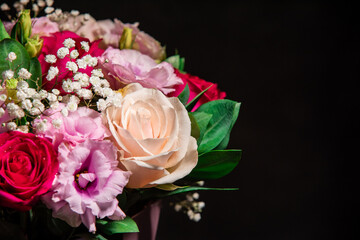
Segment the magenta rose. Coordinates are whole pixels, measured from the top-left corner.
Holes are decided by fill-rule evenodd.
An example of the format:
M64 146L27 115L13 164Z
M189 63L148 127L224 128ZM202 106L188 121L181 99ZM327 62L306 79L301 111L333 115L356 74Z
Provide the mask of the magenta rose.
M217 84L211 83L199 78L199 77L188 74L185 74L181 73L176 69L175 68L175 72L178 77L183 81L182 85L174 85L175 91L167 95L171 97L178 96L184 89L186 84L188 84L190 92L190 94L188 102L189 102L193 99L200 93L207 88L212 85L200 98L199 100L192 110L193 111L195 111L198 107L207 102L219 99L223 99L226 97L226 93L221 91L217 88Z
M57 32L47 37L41 37L44 39L42 50L38 58L41 66L43 77L43 88L46 90L50 90L54 88L58 89L63 93L65 93L62 87L62 80L69 79L75 81L73 78L75 73L69 69L69 62L76 66L77 70L76 72L84 73L91 77L91 72L97 64L97 57L101 55L104 51L98 47L99 41L90 42L89 39L81 37L75 33L68 31L64 31L62 32ZM74 43L68 45L64 44L65 40L73 42ZM54 60L46 60L47 56L52 56Z
M53 180L58 169L58 165L57 154L54 149L52 144L47 140L30 133L25 134L17 131L13 131L0 134L0 206L2 206L24 211L30 210L33 205L39 200L40 196L47 192L51 188Z

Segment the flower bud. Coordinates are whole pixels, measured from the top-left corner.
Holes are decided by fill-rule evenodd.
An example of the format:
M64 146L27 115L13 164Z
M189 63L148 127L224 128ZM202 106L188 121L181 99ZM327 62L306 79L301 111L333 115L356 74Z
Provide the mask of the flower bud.
M131 49L133 44L133 40L132 33L133 30L131 28L125 27L121 36L119 43L119 48L122 49Z
M18 27L17 31L17 35L19 35L21 33L24 40L26 41L31 35L32 27L32 23L29 9L27 9L22 11L18 21L20 25L20 30ZM17 36L18 38L19 40L19 36Z
M38 34L33 37L28 39L25 45L25 49L26 49L30 57L31 58L36 57L40 54L43 44L43 39L39 38Z
M4 86L6 86L8 98L7 103L12 99L15 101L17 101L17 95L16 97L17 92L16 88L17 86L18 80L14 78L6 80L6 85Z

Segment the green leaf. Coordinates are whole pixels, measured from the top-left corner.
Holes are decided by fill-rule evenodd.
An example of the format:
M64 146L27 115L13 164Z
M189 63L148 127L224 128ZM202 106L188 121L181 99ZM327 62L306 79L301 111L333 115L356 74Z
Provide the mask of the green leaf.
M215 149L220 150L226 149L230 139L230 134L233 127L236 122L237 119L239 114L241 104L239 102L239 104L235 106L234 112L231 125L227 134L223 140L221 142Z
M198 150L199 153L207 152L217 147L228 135L231 130L233 125L237 118L239 111L240 107L240 103L230 100L224 99L222 100L217 100L206 103L202 105L198 108L196 112L203 112L208 114L212 114L212 118L210 120L206 130L201 140Z
M198 145L199 145L206 130L210 120L212 118L212 114L210 114L203 112L191 112L191 114L195 119L200 130L200 135L198 139L197 140Z
M200 98L207 90L213 86L214 85L210 85L210 86L201 92L186 105L186 107L187 111L191 111L194 107Z
M102 240L106 240L108 239L99 234L96 234L95 237L95 239Z
M188 113L191 123L191 136L195 138L196 139L198 139L200 136L200 130L199 125L198 125L196 120L192 114L190 113Z
M218 179L226 175L232 171L236 167L239 162L241 158L242 152L241 150L214 150L203 154L199 156L198 163L197 165L188 176L190 178L196 180Z
M110 235L120 233L139 232L139 230L135 221L133 220L128 216L126 218L120 221L113 221L97 220L97 227L104 233L108 235Z
M6 38L0 42L0 75L1 77L2 72L9 69L13 70L22 68L29 69L30 62L30 58L26 50L20 43L15 40ZM14 52L16 54L17 58L11 63L5 59L7 58L7 57L10 52ZM17 72L16 70L14 76L16 78L18 77Z
M42 84L42 72L40 63L36 57L30 59L30 64L29 71L32 75L30 79L26 80L28 82L29 86L30 87L39 90L41 90L37 88L41 88Z
M173 67L178 69L181 72L183 72L184 68L185 60L185 58L181 58L180 55L176 54L176 55L171 56L164 60L167 62L171 64L172 64Z
M186 106L186 104L188 101L190 94L190 92L188 84L187 83L184 89L178 96L178 98L183 105Z
M0 21L0 41L1 41L6 38L10 38L10 36L7 32L1 20Z
M168 184L165 184L157 185L156 188L161 190L168 191L173 191L180 188L184 188L188 186L178 186L171 183Z
M221 190L219 191L228 190L238 190L238 188L211 188L196 186L184 186L186 187L179 188L173 191L165 191L154 188L143 190L141 192L142 196L142 200L145 200L157 198L162 198L178 194L192 191L209 190Z

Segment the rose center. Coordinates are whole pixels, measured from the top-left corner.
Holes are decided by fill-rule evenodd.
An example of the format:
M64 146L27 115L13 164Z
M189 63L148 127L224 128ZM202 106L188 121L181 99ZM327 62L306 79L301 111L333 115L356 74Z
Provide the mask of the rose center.
M96 179L96 175L94 173L90 173L86 170L83 170L85 171L76 174L75 177L75 182L76 182L80 189L85 190L89 185L91 183Z

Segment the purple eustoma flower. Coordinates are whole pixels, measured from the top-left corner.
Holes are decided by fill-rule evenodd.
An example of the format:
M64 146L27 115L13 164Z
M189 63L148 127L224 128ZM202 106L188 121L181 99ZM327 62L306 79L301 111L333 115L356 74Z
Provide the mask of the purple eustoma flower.
M102 141L87 140L77 145L71 151L65 144L61 144L58 149L59 153L59 173L54 180L51 191L42 198L47 207L53 210L53 217L62 219L68 223L71 227L76 227L83 223L89 230L89 232L96 232L95 224L96 218L103 218L107 217L113 220L122 220L125 216L124 212L119 208L116 196L122 193L124 187L128 182L129 177L131 173L117 168L118 163L116 159L116 150L111 142L106 140Z

